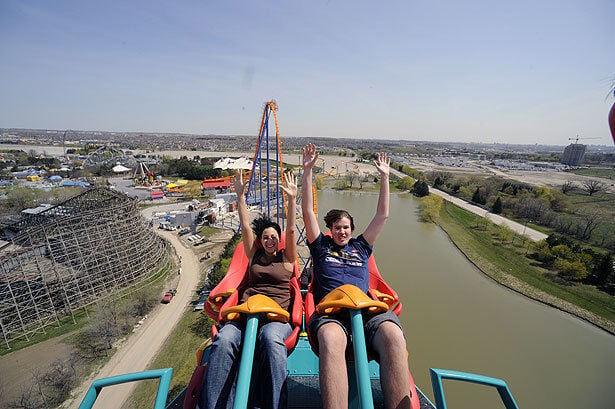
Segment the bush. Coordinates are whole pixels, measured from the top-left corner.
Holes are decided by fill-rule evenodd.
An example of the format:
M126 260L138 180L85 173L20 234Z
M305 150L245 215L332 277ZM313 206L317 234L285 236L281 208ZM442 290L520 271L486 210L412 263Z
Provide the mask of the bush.
M433 195L429 195L420 199L419 208L419 217L422 222L435 222L438 220L441 208L444 200L439 196Z
M129 313L134 317L141 317L145 315L156 305L158 301L159 292L158 288L145 288L135 292L132 297L131 296L132 301L131 305L127 308L128 313Z
M343 179L336 182L334 186L334 189L339 190L346 190L350 188L349 184L348 184L347 180Z
M503 206L502 201L500 197L497 197L492 207L492 212L495 214L501 214Z
M554 263L553 267L564 277L569 279L580 280L585 279L588 274L587 270L585 266L582 262L578 261L572 261L557 259Z
M412 178L408 176L405 176L397 182L396 186L399 190L408 191L412 189L415 183L415 182Z
M536 258L540 261L544 262L546 264L552 264L555 259L555 257L548 242L546 240L542 240L536 244Z
M422 180L418 180L414 185L412 189L412 192L415 196L420 197L424 197L428 195L429 195L429 188L426 182Z
M568 246L564 244L560 244L553 247L551 249L554 256L559 259L571 260L574 258L573 251Z

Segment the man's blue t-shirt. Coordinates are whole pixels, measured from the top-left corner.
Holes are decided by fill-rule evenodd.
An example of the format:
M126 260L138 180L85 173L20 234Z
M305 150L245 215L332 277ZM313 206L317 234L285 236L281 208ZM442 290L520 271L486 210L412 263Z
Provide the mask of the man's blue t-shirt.
M319 303L324 296L334 289L345 284L351 284L356 286L366 293L369 288L369 275L368 260L372 252L373 247L361 235L357 238L351 238L348 244L342 247L338 246L330 236L321 234L312 243L308 244L312 257L313 263L314 284L313 289L315 305Z

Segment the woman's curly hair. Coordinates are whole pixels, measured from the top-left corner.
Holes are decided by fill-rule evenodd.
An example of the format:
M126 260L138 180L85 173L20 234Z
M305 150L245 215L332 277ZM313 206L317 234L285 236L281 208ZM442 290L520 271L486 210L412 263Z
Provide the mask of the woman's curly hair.
M281 238L281 229L278 223L274 222L267 216L264 215L254 220L253 220L251 224L252 230L258 239L260 240L262 234L265 229L272 227L277 231L279 238Z

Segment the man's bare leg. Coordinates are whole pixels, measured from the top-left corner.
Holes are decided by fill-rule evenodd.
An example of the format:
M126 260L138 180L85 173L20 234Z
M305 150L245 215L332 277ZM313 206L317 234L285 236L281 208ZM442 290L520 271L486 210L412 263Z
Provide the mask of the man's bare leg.
M406 345L405 339L401 330L396 324L386 321L380 325L374 336L373 345L374 349L378 352L380 359L380 375L383 394L385 401L385 408L392 409L410 408L410 388L409 369L407 360Z
M327 323L320 327L317 334L319 345L319 373L321 394L324 409L348 409L348 383L346 365L345 353L347 341L346 335L342 327L335 323Z

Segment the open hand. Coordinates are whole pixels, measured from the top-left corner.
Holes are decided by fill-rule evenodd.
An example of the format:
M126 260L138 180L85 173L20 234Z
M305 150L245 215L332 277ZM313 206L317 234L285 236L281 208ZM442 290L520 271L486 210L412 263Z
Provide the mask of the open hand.
M234 183L235 192L236 192L238 198L241 196L245 195L247 187L249 180L244 183L243 180L243 173L241 169L237 169L236 171Z
M295 200L297 196L298 189L296 184L296 180L294 174L291 172L293 171L289 171L285 173L285 183L286 185L281 187L281 188L287 195L290 199Z
M379 152L377 155L377 160L373 161L374 164L376 168L381 175L382 176L388 176L390 172L390 159L387 154L383 152Z
M303 149L303 165L304 169L312 169L316 162L318 158L318 153L316 152L316 148L314 144L311 143L306 145Z

